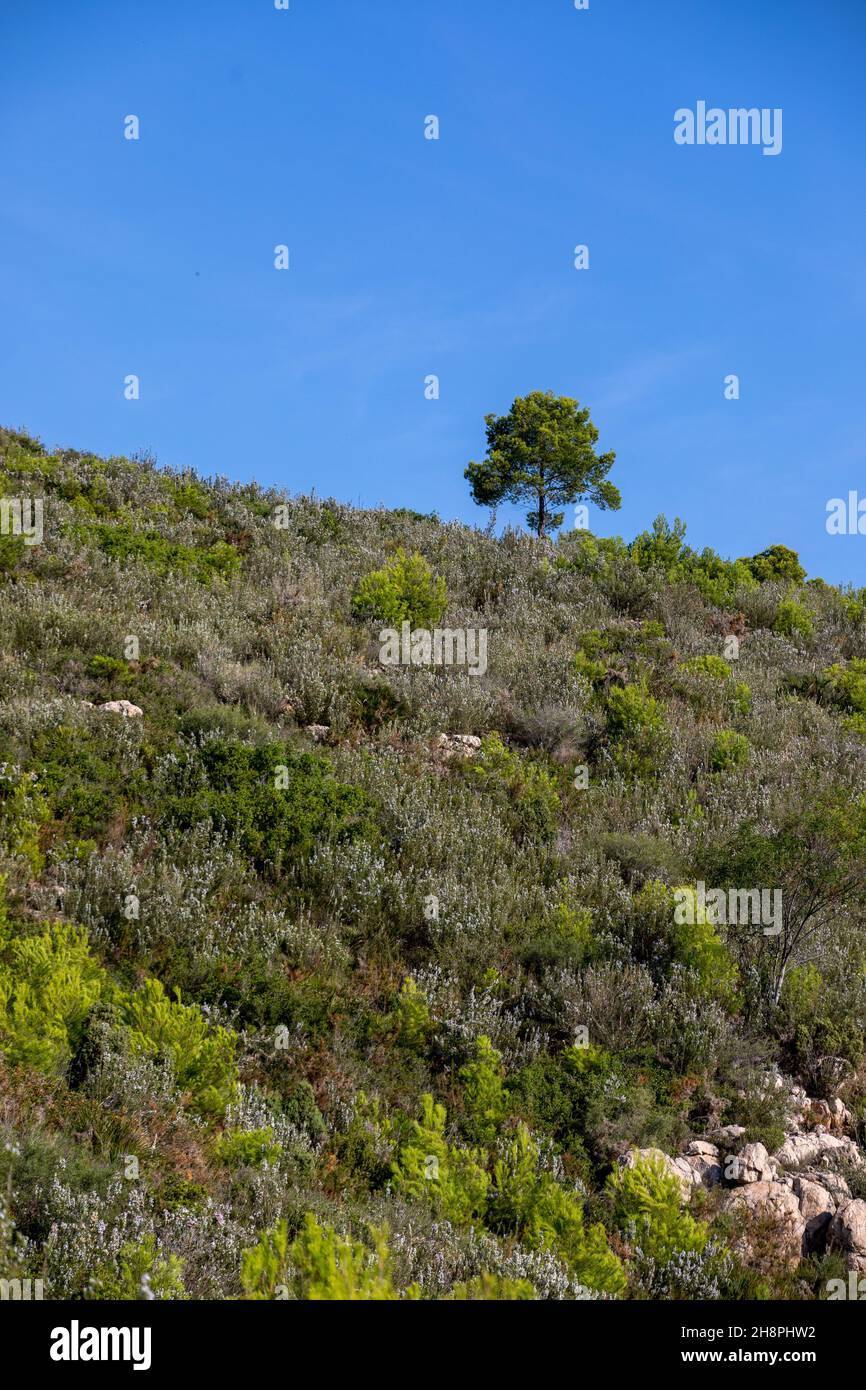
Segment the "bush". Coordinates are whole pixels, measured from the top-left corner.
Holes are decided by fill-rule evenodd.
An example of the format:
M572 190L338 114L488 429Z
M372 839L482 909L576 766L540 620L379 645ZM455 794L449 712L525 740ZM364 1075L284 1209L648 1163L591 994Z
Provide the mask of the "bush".
M474 1058L460 1070L459 1077L463 1090L464 1112L461 1121L461 1130L470 1144L489 1145L494 1140L507 1110L509 1095L503 1083L505 1074L500 1055L492 1045L489 1038L482 1036L476 1041Z
M813 627L813 621L811 613L794 597L789 597L784 599L779 603L774 624L775 630L781 634L790 637L797 636L807 639L812 635Z
M150 980L125 999L122 1010L124 1021L130 1029L130 1044L133 1051L153 1057L167 1055L171 1059L178 1085L191 1093L193 1110L202 1115L221 1117L237 1095L237 1076L235 1062L235 1036L222 1026L211 1030L200 1008L168 999L160 981Z
M659 1262L668 1262L679 1252L700 1253L708 1242L708 1228L682 1210L682 1198L680 1186L676 1178L668 1172L660 1158L641 1158L631 1166L622 1166L611 1174L606 1185L606 1191L613 1204L614 1220L624 1235L639 1246L644 1255Z
M308 860L313 849L324 842L350 840L370 829L366 798L359 788L340 783L333 774L329 763L322 755L296 752L286 745L268 744L257 747L213 738L197 753L187 752L173 768L169 790L176 786L180 794L168 795L165 813L184 830L208 820L214 828L235 837L256 866L275 877Z
M0 903L0 1043L9 1063L25 1063L46 1072L60 1072L66 1067L81 1036L88 1013L107 988L107 976L90 954L87 932L57 921L32 934L15 933L4 906Z
M714 737L709 752L709 765L712 772L722 773L744 765L748 762L750 755L750 746L747 738L733 730L727 729L719 731Z
M624 775L637 778L651 777L658 773L662 759L669 743L669 734L661 705L643 688L633 684L612 688L607 699L608 730L612 740L614 761Z
M390 627L399 627L405 619L413 626L432 628L438 624L445 611L447 600L445 581L440 577L435 576L424 557L418 551L408 556L401 547L382 568L367 575L357 586L352 599L352 609L357 617L371 618Z
M183 1261L173 1254L164 1255L157 1251L155 1239L152 1235L145 1235L140 1242L128 1242L121 1249L115 1261L101 1265L94 1275L87 1297L102 1300L175 1300L187 1298L183 1280Z
M285 1221L261 1236L257 1247L243 1251L241 1281L245 1298L259 1300L289 1297L289 1291L295 1298L313 1301L393 1301L399 1297L393 1287L386 1231L372 1229L373 1250L340 1235L329 1225L322 1225L308 1212L299 1234L290 1245ZM418 1295L413 1288L407 1292L410 1297Z
M776 580L787 580L799 586L805 579L807 573L800 564L797 552L781 544L771 546L757 555L746 561L754 577L760 582Z

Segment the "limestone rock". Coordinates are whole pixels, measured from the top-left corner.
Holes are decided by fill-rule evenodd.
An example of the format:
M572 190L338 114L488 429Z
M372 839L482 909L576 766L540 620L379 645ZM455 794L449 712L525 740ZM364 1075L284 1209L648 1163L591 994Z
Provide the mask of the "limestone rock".
M847 1269L862 1273L866 1272L866 1202L862 1199L847 1199L838 1209L830 1221L827 1232L827 1249L842 1251L845 1257Z
M774 1170L770 1160L770 1156L765 1146L758 1141L745 1145L738 1156L734 1181L740 1184L774 1181Z
M98 707L101 711L114 713L118 713L127 718L139 718L143 717L143 710L125 699L105 702Z
M455 734L439 733L436 745L439 755L445 758L457 757L474 757L480 748L482 740L479 736L467 734Z
M805 1223L805 1249L809 1252L822 1249L826 1241L827 1229L836 1210L836 1203L826 1188L812 1180L799 1176L793 1180L793 1190L799 1201L800 1211Z
M723 1206L725 1210L744 1213L748 1219L764 1223L769 1219L774 1224L779 1257L789 1267L795 1267L802 1255L804 1234L806 1226L797 1197L791 1189L777 1182L757 1181L738 1188L726 1195ZM752 1253L752 1241L748 1226L736 1243L745 1255Z

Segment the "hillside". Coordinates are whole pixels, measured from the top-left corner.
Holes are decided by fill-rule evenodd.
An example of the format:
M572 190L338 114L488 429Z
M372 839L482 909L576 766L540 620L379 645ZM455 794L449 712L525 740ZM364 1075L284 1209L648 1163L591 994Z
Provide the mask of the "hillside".
M160 469L152 459L99 458L1 430L0 872L0 1278L43 1279L47 1298L734 1298L824 1298L866 1262L866 593L809 581L783 544L739 561L689 549L682 526L661 520L629 544L573 530L554 540L475 529L407 511L368 510Z

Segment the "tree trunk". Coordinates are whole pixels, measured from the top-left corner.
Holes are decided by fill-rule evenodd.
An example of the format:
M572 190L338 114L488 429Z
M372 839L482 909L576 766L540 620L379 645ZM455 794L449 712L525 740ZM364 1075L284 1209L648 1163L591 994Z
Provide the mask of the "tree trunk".
M539 539L544 538L545 532L545 500L544 475L542 470L540 478L538 512L538 525L537 532Z

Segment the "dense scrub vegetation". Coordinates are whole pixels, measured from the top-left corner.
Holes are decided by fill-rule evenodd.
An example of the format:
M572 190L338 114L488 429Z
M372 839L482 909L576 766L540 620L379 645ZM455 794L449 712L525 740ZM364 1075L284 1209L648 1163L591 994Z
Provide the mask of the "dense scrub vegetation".
M25 434L0 430L2 494L45 498L43 543L0 536L0 871L0 1277L41 1277L51 1298L509 1299L820 1296L832 1256L788 1264L745 1249L711 1191L684 1192L655 1159L619 1162L633 1148L676 1152L685 1139L731 1122L772 1149L784 1123L764 1080L776 1066L822 1096L841 1074L858 1141L866 1124L866 905L866 593L809 581L784 545L738 561L688 548L682 523L663 520L630 543L577 531L552 539L486 532L405 511L366 511L158 469L153 462L47 450ZM488 670L379 664L379 628L404 622L488 631ZM698 885L783 890L780 932L674 915L675 896ZM462 757L441 734L480 738ZM142 718L99 708L128 700Z

